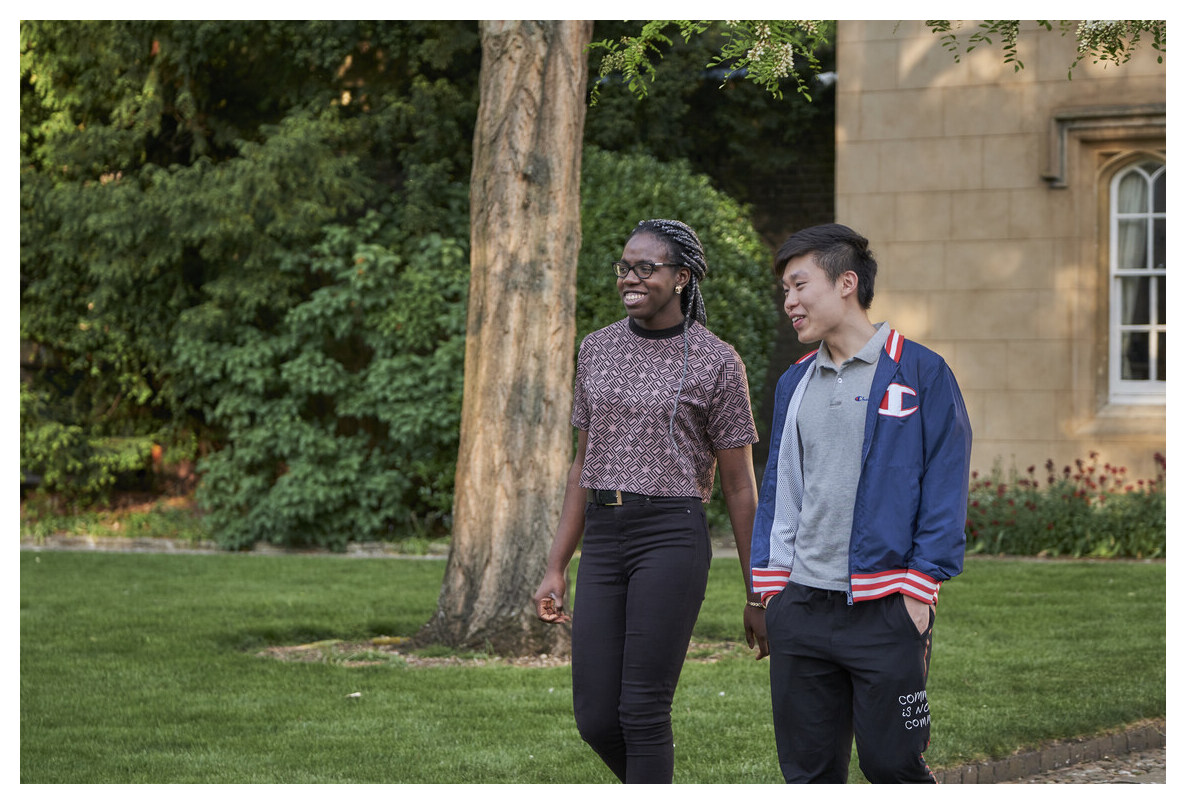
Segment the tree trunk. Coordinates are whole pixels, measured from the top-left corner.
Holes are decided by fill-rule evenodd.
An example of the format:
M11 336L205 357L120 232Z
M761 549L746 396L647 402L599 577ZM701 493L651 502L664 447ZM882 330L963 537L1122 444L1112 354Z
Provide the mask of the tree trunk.
M475 134L471 186L471 266L462 417L454 502L452 545L436 614L421 632L421 640L508 655L568 652L568 628L538 622L531 597L543 576L547 552L558 522L573 443L570 419L575 331L575 280L580 241L580 167L586 104L587 57L584 49L592 37L591 21L487 21L481 23L482 54L480 104Z

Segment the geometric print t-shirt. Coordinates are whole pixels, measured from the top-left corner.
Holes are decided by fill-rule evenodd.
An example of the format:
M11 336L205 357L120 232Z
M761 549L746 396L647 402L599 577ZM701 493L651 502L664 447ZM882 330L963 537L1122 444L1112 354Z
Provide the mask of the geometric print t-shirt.
M686 377L684 373L683 325L660 331L647 331L626 318L588 335L581 343L578 357L572 417L572 426L587 432L587 446L580 482L583 488L617 490L655 496L698 497L707 503L711 495L716 465L714 450L737 448L756 443L757 435L752 413L744 365L734 349L694 320L689 327ZM678 389L679 402L674 421L674 444L669 429Z

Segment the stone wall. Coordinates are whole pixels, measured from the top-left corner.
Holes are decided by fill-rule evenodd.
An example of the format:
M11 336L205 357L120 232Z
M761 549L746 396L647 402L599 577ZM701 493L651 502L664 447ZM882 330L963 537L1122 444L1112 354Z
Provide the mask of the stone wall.
M1166 68L1144 50L1122 67L1080 63L1068 81L1068 68L1074 58L1074 37L1035 29L1024 30L1017 50L1025 69L1014 71L996 46L981 46L957 63L921 22L840 21L837 38L836 217L868 237L881 265L872 315L946 356L960 382L975 429L974 469L1041 467L1049 457L1061 466L1097 450L1105 461L1128 467L1130 478L1153 476L1153 452L1165 453L1165 405L1114 406L1107 399L1107 281L1106 188L1108 164L1136 151L1165 155ZM1059 127L1058 120L1093 120L1103 114L1104 124Z

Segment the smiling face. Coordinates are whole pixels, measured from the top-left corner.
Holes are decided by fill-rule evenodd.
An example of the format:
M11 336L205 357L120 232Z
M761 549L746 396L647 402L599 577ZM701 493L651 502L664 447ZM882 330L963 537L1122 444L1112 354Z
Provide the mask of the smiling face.
M658 330L676 326L683 321L679 295L675 291L676 286L686 286L691 275L690 269L664 265L656 268L650 277L641 280L634 270L617 279L617 288L629 317L646 329ZM662 239L648 232L639 232L628 241L621 257L622 261L634 265L640 262L663 263L672 262L667 245Z
M855 302L856 276L852 271L845 272L834 283L825 270L817 265L811 253L791 258L786 264L782 278L784 294L784 312L788 315L801 343L807 344L822 341L831 343L831 339L843 331L852 313Z

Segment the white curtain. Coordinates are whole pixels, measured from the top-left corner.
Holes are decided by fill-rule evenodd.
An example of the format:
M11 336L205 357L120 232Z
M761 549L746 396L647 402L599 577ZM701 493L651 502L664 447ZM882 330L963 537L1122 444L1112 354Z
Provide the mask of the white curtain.
M1147 267L1146 253L1148 242L1148 220L1144 218L1118 221L1118 242L1117 267L1123 269L1141 269ZM1117 213L1148 213L1149 186L1148 179L1144 172L1134 167L1120 179L1117 191Z
M1117 238L1116 269L1144 269L1148 267L1150 220L1146 215L1149 211L1149 180L1147 174L1137 166L1120 176L1117 188L1115 214L1137 214L1135 218L1122 217L1117 224ZM1149 278L1132 276L1118 278L1115 286L1116 302L1120 307L1120 325L1145 324L1149 323ZM1149 379L1149 346L1148 333L1122 332L1121 350L1122 356L1121 375L1122 379Z

